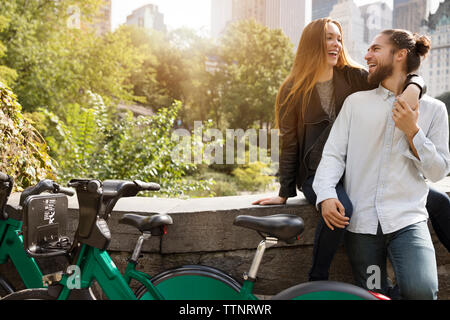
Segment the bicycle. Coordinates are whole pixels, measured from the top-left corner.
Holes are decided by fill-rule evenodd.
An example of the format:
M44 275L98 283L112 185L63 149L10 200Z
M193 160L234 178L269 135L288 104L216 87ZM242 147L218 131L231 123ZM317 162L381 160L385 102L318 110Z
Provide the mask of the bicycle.
M66 195L71 196L75 194L73 190L61 187L51 180L47 179L41 181L37 184L24 190L21 195L18 205L7 204L10 195L14 184L13 178L0 172L0 264L6 263L9 259L15 267L26 288L44 288L48 276L43 274L35 258L50 258L66 254L65 247L68 243L68 238L59 236L64 232L63 228L67 213L68 201ZM15 288L5 278L0 275L0 295L15 293ZM27 219L25 226L40 225L39 229L23 227L23 219Z
M50 300L64 300L68 298L73 282L77 282L80 288L89 288L95 279L109 300L258 300L252 291L265 249L275 245L279 240L291 243L299 237L304 228L303 220L296 215L282 214L263 217L239 216L234 220L235 225L255 230L265 238L259 244L249 272L245 274L243 284L219 269L201 265L189 265L165 271L153 277L136 269L141 252L143 242L153 236L163 236L173 221L169 215L159 214L144 216L133 214L125 214L118 222L137 228L142 233L136 244L123 275L114 264L107 251L111 236L107 223L114 206L121 197L135 196L138 192L147 190L156 191L161 187L157 184L138 181L107 180L102 183L98 180L74 179L67 185L76 189L79 205L79 224L75 234L74 241L68 253L78 272L73 274L60 273L59 280L50 284L48 288L23 290L6 296L5 300L39 299ZM272 298L285 300L296 299L357 299L378 300L387 298L350 284L328 281L301 284L285 290ZM134 293L130 287L132 278L142 284Z

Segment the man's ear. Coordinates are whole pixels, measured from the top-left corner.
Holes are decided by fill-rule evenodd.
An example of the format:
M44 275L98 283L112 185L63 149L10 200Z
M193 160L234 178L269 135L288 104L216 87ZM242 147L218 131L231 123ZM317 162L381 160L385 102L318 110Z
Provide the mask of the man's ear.
M399 62L406 61L407 57L408 51L407 49L400 49L395 52L395 59Z

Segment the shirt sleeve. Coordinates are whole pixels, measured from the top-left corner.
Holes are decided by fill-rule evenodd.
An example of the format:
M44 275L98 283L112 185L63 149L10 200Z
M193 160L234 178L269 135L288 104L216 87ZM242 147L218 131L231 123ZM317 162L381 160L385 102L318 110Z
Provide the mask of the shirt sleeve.
M416 158L412 152L406 138L399 141L404 145L400 147L403 155L412 160L420 172L427 178L433 182L437 182L447 176L450 170L449 137L448 114L445 105L441 105L434 114L430 128L426 135L422 129L420 129L413 139L413 143L418 153L419 159Z
M348 97L344 102L343 106L339 114L334 123L327 141L324 147L321 160L316 172L313 184L313 188L317 196L316 207L323 201L327 199L333 198L337 199L336 186L343 174L345 170L347 154L347 149L351 124L351 105L350 100Z

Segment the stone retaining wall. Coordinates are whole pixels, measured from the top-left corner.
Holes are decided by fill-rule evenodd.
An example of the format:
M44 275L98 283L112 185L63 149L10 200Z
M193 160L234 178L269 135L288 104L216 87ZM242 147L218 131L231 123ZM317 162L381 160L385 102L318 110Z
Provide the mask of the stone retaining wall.
M287 205L277 206L251 206L252 201L268 195L254 195L183 200L177 199L143 198L124 198L119 200L108 223L112 233L112 240L109 250L114 261L122 271L139 235L138 231L129 226L119 224L118 219L125 213L134 213L148 215L155 213L166 213L172 216L174 224L168 227L166 236L150 238L143 246L144 257L140 260L139 270L154 275L167 269L185 264L202 264L216 267L239 279L243 278L242 273L248 271L256 248L261 239L257 232L232 225L234 218L241 214L260 216L284 213L296 214L302 217L305 223L305 230L299 241L290 245L280 243L273 248L267 249L262 262L255 287L255 293L262 295L272 295L284 289L307 280L307 274L311 264L314 233L318 218L318 214L313 206L308 204L301 193L296 197L289 199ZM438 240L429 224L435 246L439 273L439 299L450 299L450 254ZM340 247L331 267L330 280L353 282L351 270L344 248ZM75 196L69 199L69 229L72 234L78 223L78 204ZM450 193L450 177L434 186L442 191ZM2 266L0 272L4 271L8 267Z

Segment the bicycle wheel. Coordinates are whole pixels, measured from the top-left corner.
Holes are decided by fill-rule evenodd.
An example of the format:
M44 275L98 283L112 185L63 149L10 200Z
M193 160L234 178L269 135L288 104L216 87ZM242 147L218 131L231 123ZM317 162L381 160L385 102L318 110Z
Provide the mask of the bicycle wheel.
M379 294L370 292L354 285L335 281L314 281L297 285L287 289L272 297L272 300L389 300L389 298Z
M12 293L16 291L15 290L13 286L4 278L0 275L0 298Z
M39 288L37 289L26 289L12 293L1 299L4 300L56 300L56 297L51 296L48 292L48 289L43 288Z
M62 289L62 285L58 288L52 287L53 291L51 295L48 288L42 288L26 289L15 292L6 296L1 300L57 300L59 293L59 289ZM86 289L71 290L68 300L97 300L90 287Z
M152 283L158 290L166 300L236 300L241 299L240 291L242 286L237 280L220 270L210 267L199 265L188 265L166 271L159 274L152 278ZM143 285L136 290L136 295L139 300L144 300L152 298Z

